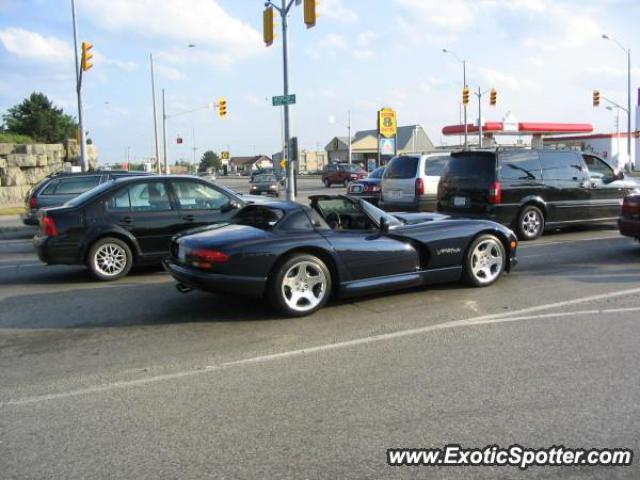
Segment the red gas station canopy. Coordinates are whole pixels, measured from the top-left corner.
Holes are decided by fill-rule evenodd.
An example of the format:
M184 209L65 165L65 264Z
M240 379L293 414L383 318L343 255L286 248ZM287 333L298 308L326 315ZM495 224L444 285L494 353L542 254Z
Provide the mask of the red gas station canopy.
M503 122L486 122L483 126L483 133L495 135L541 135L589 133L593 132L593 125L584 123L559 123L537 122L520 122L514 125L511 125L506 128ZM464 134L464 125L452 125L446 126L442 129L443 135L460 135ZM467 124L467 133L477 133L479 129L476 125Z

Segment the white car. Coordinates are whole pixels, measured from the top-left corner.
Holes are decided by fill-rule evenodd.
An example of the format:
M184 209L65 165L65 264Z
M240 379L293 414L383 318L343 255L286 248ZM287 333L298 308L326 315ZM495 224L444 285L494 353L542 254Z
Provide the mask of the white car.
M383 175L381 185L382 191L380 205L384 210L399 211L435 211L437 200L438 183L450 157L448 151L443 153L399 155L391 159L387 165Z

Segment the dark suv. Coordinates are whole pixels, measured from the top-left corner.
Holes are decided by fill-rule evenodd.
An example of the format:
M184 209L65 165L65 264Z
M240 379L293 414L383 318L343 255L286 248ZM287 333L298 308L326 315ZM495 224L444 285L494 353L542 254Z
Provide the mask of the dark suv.
M594 155L572 150L499 149L491 151L466 151L453 153L441 179L438 190L438 211L467 216L488 218L513 227L521 240L531 240L540 236L546 227L614 220L618 217L622 199L630 193L637 190L640 185L634 181L625 179L623 173L614 171L606 162Z
M31 188L25 197L25 212L21 216L23 223L27 225L38 225L37 211L41 208L59 206L102 183L107 181L130 176L149 175L143 172L131 172L123 170L111 171L75 173L60 172L49 175Z
M355 164L332 164L325 166L322 172L322 183L328 188L335 183L342 184L346 187L350 182L362 179L367 177L367 171Z

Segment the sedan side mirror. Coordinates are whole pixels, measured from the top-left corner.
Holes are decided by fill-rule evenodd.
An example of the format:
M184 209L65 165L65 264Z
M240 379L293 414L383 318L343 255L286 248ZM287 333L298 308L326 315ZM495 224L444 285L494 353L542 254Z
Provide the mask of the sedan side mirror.
M385 233L389 232L389 225L385 217L381 217L380 220L380 229L381 233Z

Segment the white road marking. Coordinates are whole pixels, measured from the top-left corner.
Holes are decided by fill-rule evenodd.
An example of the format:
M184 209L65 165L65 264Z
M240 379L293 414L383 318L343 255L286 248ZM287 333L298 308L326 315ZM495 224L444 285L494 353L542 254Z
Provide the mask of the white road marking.
M17 269L29 267L33 267L40 266L44 267L48 266L42 263L29 263L27 264L17 264L6 266L0 266L0 270L11 269Z
M248 358L174 373L157 375L145 378L115 382L63 392L15 399L0 403L0 408L4 406L19 406L48 401L103 392L121 388L134 387L164 381L183 378L240 366L270 362L276 360L335 350L428 333L434 331L487 324L502 323L534 319L560 317L581 316L600 314L611 314L636 311L640 309L635 307L611 309L594 309L575 312L564 312L526 316L525 314L600 300L604 300L624 296L640 294L640 288L619 291L583 297L565 301L551 303L498 314L490 314L462 320L449 321L445 323L355 339L346 341Z

